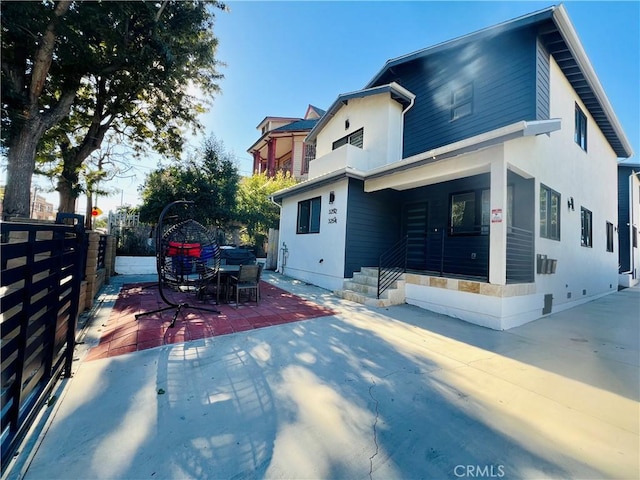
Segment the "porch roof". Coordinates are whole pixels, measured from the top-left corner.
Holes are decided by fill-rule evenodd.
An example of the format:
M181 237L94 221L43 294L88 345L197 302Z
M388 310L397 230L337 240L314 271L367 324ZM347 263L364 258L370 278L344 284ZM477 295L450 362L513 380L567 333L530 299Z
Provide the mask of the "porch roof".
M507 141L522 137L548 134L561 128L561 119L551 119L550 120L522 121L434 149L406 158L394 163L382 166L366 172L366 181L389 176L400 172L443 160L503 143ZM365 191L374 191L384 188L390 188L387 182L385 187L377 188L368 183L365 187ZM400 184L391 188L403 189Z

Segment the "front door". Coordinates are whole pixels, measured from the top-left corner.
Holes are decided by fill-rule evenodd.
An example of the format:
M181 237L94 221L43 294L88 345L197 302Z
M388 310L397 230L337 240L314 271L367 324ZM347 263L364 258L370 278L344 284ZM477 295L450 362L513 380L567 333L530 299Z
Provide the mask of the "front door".
M428 223L428 202L415 202L417 203L406 204L403 208L403 234L407 236L407 268L417 270L426 270L427 260L426 247L426 243Z

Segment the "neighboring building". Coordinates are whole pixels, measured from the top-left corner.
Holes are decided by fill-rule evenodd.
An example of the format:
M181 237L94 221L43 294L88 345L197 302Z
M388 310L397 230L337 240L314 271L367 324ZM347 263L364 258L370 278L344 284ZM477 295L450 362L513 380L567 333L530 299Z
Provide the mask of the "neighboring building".
M253 159L253 173L267 172L267 176L274 176L277 171L289 172L296 180L303 180L307 178L309 161L315 157L314 145L306 145L304 139L325 112L319 108L309 105L305 114L304 118L265 117L256 128L261 132L261 137L247 150Z
M615 193L618 158L629 158L633 152L562 5L548 8L387 62L363 90L340 95L307 136L306 143L316 143L316 159L309 164L308 180L272 195L282 207L280 226L280 267L289 276L336 291L345 289L376 293L377 273L366 280L366 267L378 267L381 258L406 257L407 273L394 291L395 299L497 329L506 329L615 291L618 284L618 254L612 246L616 244L617 199ZM345 296L368 303L367 297L343 290Z
M31 197L31 213L30 218L41 220L48 220L55 221L56 213L54 210L54 206L52 203L48 202L46 198L39 195L37 195L37 191L36 189Z
M638 247L640 232L640 164L623 163L618 165L618 210L619 214L618 221L618 240L620 285L626 287L637 285L640 281L640 251Z

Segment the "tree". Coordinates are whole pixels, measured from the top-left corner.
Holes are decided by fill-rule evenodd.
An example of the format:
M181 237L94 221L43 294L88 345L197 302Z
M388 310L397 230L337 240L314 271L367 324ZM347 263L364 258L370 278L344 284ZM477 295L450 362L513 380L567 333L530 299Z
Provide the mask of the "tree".
M34 168L35 144L42 158L50 160L53 152L61 164L57 187L60 194L60 211L72 211L78 192L79 173L83 164L92 152L98 149L109 130L121 132L140 151L151 147L160 153L178 156L183 146L183 136L187 127L202 129L197 117L204 111L207 102L191 93L197 90L208 99L219 90L217 82L221 77L215 57L217 41L213 34L214 7L225 8L220 2L166 0L162 2L140 1L75 2L64 9L62 4L2 1L3 139L8 150L8 183L5 212L16 215L24 213L19 189L27 190ZM50 74L42 78L40 94L27 94L25 88L37 71L31 67L44 45L48 47ZM60 113L36 131L23 119L26 104L32 117L52 117L47 113L53 109ZM32 150L25 151L27 143Z
M56 85L52 85L50 90L45 89L50 71L58 40L58 32L61 21L71 6L71 0L65 0L57 3L13 2L1 2L2 40L2 140L7 152L7 182L3 204L3 216L29 216L29 197L37 144L44 132L67 115L74 100L75 90L79 84L79 76L70 71L68 76L58 76Z
M224 151L223 144L211 137L204 141L202 148L188 160L178 164L161 168L148 174L140 190L143 203L140 207L140 221L155 224L165 205L177 200L188 200L194 202L193 215L199 222L209 226L221 227L233 219L239 176L235 163L232 157Z
M269 196L279 190L295 185L297 181L287 172L278 171L275 177L268 177L265 172L248 177L243 178L240 184L238 192L236 217L238 221L245 225L249 238L254 245L260 244L267 235L269 228L277 228L279 223L280 211L278 207L269 200Z

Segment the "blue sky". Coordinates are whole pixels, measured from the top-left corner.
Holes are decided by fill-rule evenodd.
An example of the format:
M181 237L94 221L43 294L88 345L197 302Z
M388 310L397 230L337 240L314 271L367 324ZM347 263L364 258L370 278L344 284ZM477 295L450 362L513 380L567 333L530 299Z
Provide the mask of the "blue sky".
M230 1L228 12L217 12L215 33L219 40L218 59L226 64L221 70L225 77L220 84L222 91L214 100L211 110L203 118L208 134L212 133L223 142L226 150L238 157L241 174L250 175L252 162L246 151L259 136L256 126L266 115L302 117L309 103L326 110L339 94L360 89L379 71L387 60L557 4L550 2L457 2L439 1L385 2L297 1L269 2ZM599 78L635 152L634 158L637 163L640 149L640 2L599 2L567 1L564 5ZM149 162L140 172L135 180L119 180L125 191L108 199L100 199L101 209L115 208L121 201L134 205L138 204L136 189L155 162Z

